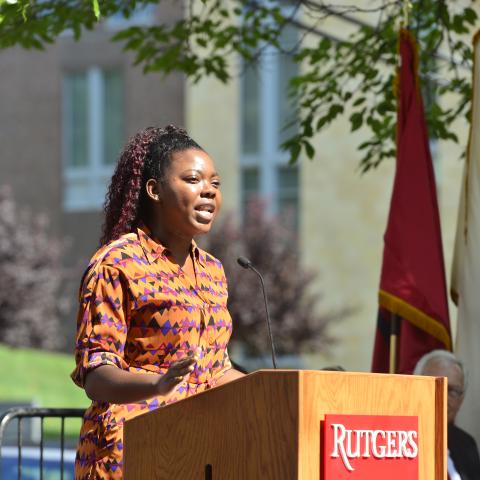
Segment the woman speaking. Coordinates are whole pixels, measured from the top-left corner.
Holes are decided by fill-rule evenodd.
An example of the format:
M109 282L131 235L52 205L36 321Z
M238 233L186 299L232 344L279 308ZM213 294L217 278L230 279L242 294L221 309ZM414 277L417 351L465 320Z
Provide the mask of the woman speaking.
M227 346L232 330L231 318L227 310L227 285L223 267L219 261L196 245L193 237L209 232L221 205L220 179L211 157L183 130L170 125L164 128L148 128L133 136L122 152L107 194L101 247L92 258L83 276L80 288L76 343L76 368L72 374L73 381L85 390L92 403L85 413L75 465L75 479L122 479L123 427L125 421L138 415L240 377L241 373L233 369L227 353Z

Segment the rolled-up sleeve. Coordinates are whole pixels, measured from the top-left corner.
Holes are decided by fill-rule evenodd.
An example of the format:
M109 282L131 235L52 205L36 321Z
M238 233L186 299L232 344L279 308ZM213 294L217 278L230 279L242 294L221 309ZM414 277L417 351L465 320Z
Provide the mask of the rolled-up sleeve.
M227 351L225 348L223 359L219 366L215 368L212 376L212 382L214 386L223 376L227 371L233 368Z
M128 366L124 358L124 351L127 334L128 312L128 293L120 273L116 268L108 266L100 266L86 276L80 292L79 309L77 320L77 331L75 353L76 367L71 376L74 382L83 389L86 375L89 371L101 365L112 365L126 370Z

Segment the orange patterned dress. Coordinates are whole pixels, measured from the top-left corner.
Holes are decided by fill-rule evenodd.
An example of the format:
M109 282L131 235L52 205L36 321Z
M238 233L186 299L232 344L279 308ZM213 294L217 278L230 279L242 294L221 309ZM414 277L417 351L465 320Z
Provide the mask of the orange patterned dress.
M92 259L83 277L80 292L80 305L77 319L76 366L71 379L83 388L86 372L101 365L112 365L125 370L157 375L165 372L171 362L178 360L199 347L200 358L187 382L180 383L171 394L131 404L115 404L93 401L84 416L75 465L75 479L122 479L123 425L125 421L138 415L195 394L212 387L231 365L227 351L227 345L231 335L232 323L227 308L227 285L223 267L219 261L192 243L196 285L174 261L167 249L153 239L146 227L141 227L136 232L127 234L99 250Z

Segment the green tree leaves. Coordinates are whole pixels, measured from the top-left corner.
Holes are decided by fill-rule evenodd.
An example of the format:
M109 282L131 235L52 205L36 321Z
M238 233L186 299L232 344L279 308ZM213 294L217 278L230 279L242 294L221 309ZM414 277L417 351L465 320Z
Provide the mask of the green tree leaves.
M125 28L114 36L114 40L122 42L125 50L133 52L136 64L142 65L145 72L182 72L195 83L205 77L214 77L225 83L238 73L238 58L247 64L257 61L268 45L276 46L282 55L289 55L301 66L299 75L291 80L290 94L298 106L299 131L283 144L295 162L303 152L309 158L316 157L312 139L319 132L327 128L336 120L347 115L352 133L360 131L368 138L359 144L361 170L366 171L394 155L396 101L393 90L397 57L397 41L399 21L402 17L402 3L394 0L374 3L373 7L363 10L354 5L347 8L337 1L301 0L289 2L281 1L202 0L195 2L186 1L185 15L175 22L149 26ZM462 5L444 0L413 0L409 26L419 42L419 70L425 101L427 121L431 138L459 141L452 129L453 120L468 114L470 108L472 51L470 37L478 19L473 5L479 0L472 0ZM150 4L161 4L160 0L0 0L0 49L18 45L27 48L39 48L54 41L64 30L72 30L77 39L84 29L92 29L99 20L120 13L128 17L137 8ZM298 27L300 41L291 49L282 48L279 39L286 25ZM333 16L343 21L346 30L330 33L323 28L324 22ZM362 21L353 15L361 10Z
M99 5L98 0L92 0L92 3L94 14L97 19L97 21L100 17L100 9Z

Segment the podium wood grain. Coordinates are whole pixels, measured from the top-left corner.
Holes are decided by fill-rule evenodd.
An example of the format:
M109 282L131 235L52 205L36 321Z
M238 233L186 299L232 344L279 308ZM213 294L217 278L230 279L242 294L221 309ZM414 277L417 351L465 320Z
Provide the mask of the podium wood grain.
M446 480L446 384L441 378L341 372L279 370L256 372L231 383L145 414L126 422L124 436L124 480L206 480L316 480L320 479L320 426L325 414L410 415L419 416L419 480ZM206 465L211 465L211 478L206 473Z

